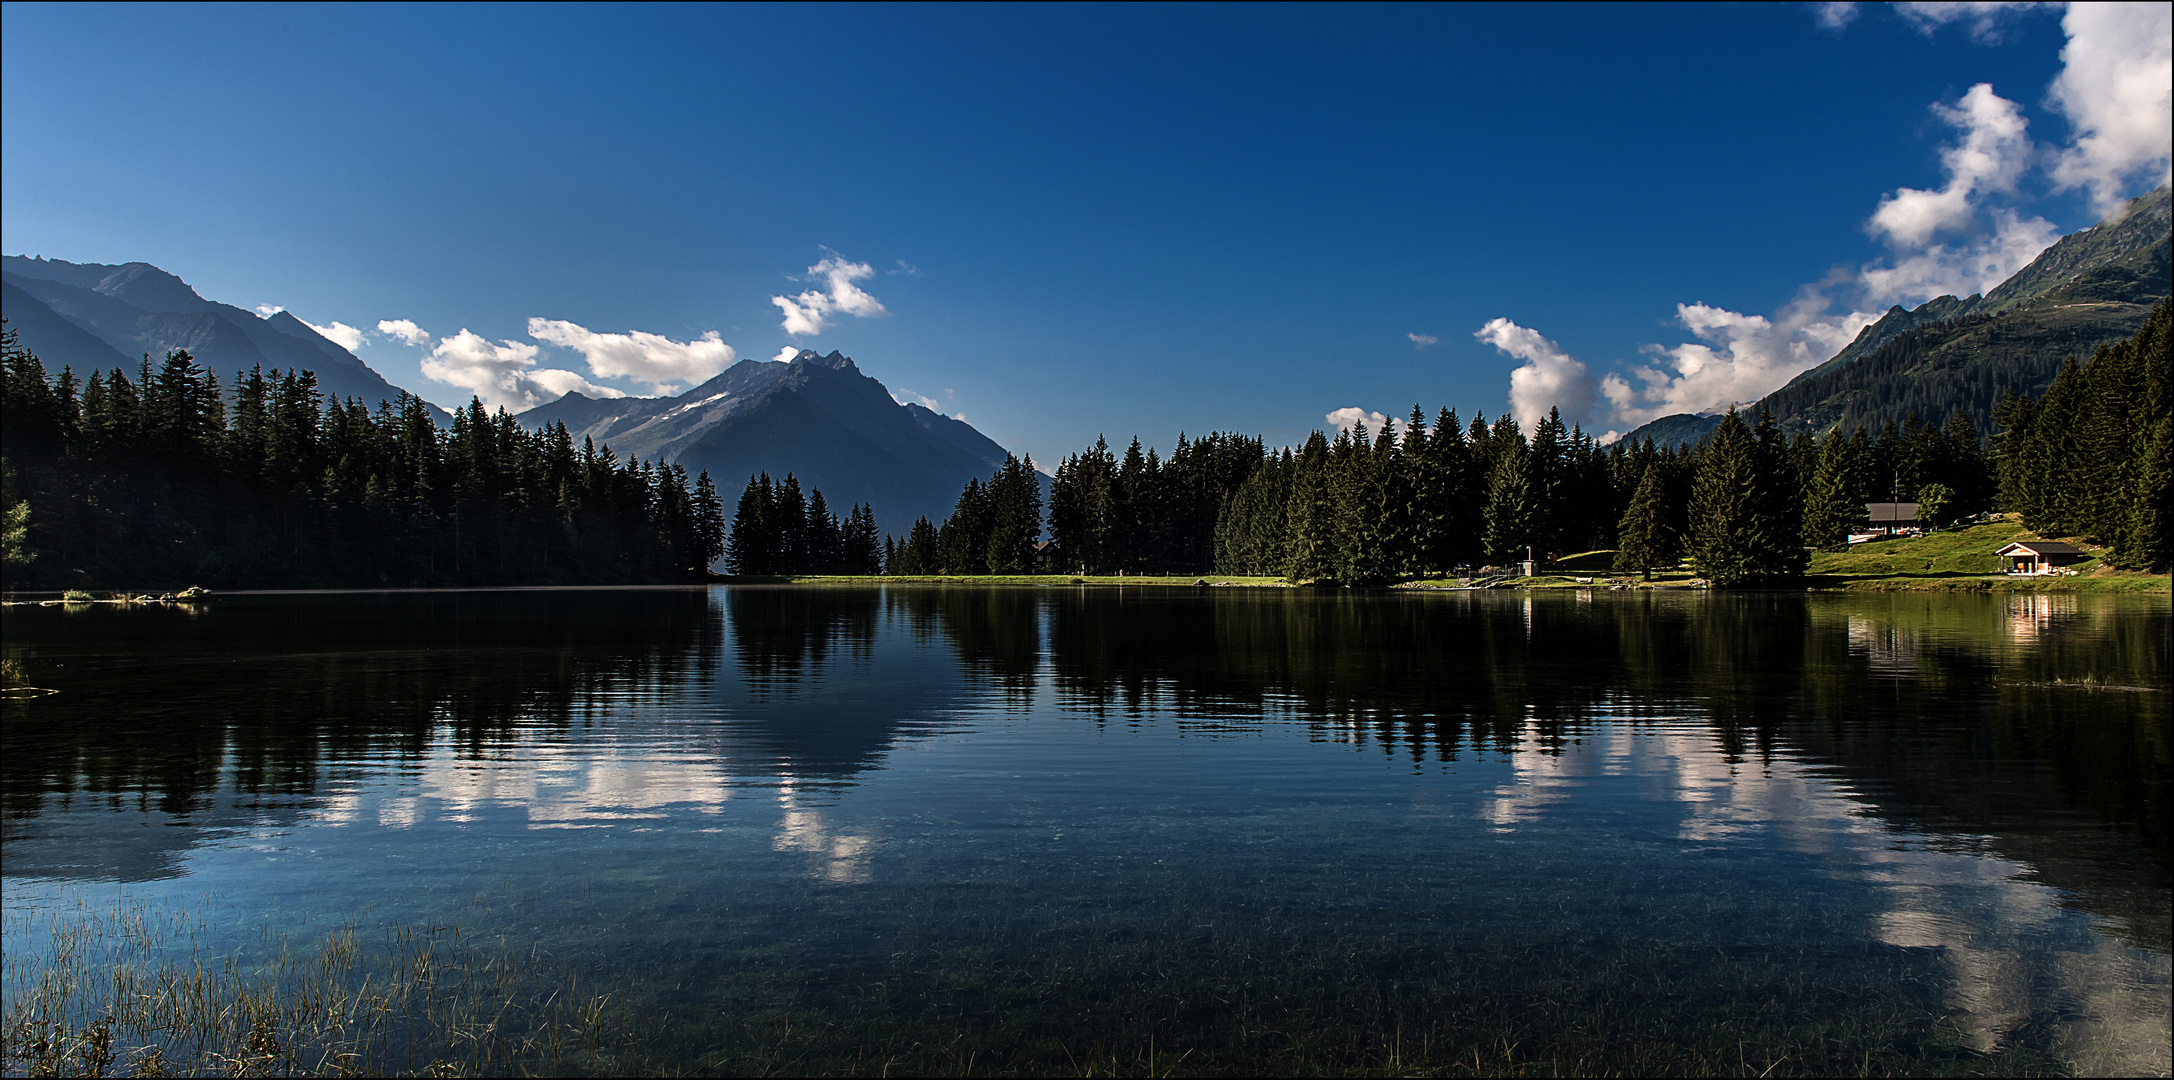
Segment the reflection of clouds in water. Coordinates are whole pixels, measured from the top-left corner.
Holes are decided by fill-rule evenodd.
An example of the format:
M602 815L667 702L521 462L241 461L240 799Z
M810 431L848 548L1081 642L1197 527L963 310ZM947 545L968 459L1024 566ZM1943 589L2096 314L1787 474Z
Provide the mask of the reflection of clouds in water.
M820 809L800 807L789 785L779 797L785 813L772 848L780 852L797 851L810 855L810 875L820 880L841 884L860 884L872 880L870 863L876 839L864 834L831 834Z
M666 808L692 806L704 813L718 813L731 795L729 778L715 761L677 755L646 747L620 747L592 744L577 748L559 745L523 746L488 759L460 759L447 746L428 756L409 791L377 797L373 815L379 827L405 829L429 821L466 822L487 805L511 805L523 808L531 829L595 827L615 821L664 819ZM311 818L320 825L349 825L365 818L364 797L351 791L329 796Z
M377 806L377 823L384 828L405 829L414 826L421 818L421 807L418 799L412 796L384 799Z
M2174 1008L2164 993L2170 974L2168 958L2135 950L2106 934L2063 934L2062 922L2079 917L2061 908L2059 892L2034 882L2026 864L1966 850L1970 837L1927 837L1891 828L1844 785L1813 767L1777 753L1754 762L1731 762L1711 735L1677 730L1606 730L1559 754L1544 753L1537 726L1527 729L1510 761L1516 779L1495 789L1482 814L1498 833L1536 820L1598 775L1643 778L1646 795L1671 795L1684 811L1677 838L1688 843L1718 844L1757 839L1821 859L1830 874L1868 884L1885 905L1870 930L1890 947L1943 950L1952 974L1948 1001L1962 1016L1965 1044L1987 1053L2038 1017L2058 1016L2051 1041L2084 1074L2115 1072L2166 1075L2174 1062L2166 1037Z

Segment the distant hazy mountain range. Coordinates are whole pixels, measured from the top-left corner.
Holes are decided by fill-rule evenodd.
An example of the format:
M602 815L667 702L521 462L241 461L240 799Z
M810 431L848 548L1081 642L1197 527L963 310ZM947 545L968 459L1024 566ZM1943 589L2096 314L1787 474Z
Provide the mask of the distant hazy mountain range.
M853 501L871 504L884 530L902 534L920 514L939 522L949 514L968 478L985 478L1007 458L1003 448L964 422L914 404L899 404L881 382L862 373L852 360L834 352L825 357L805 349L790 361L741 361L710 380L675 397L596 400L575 392L517 416L529 428L562 421L578 441L589 437L619 453L676 463L693 473L708 470L730 509L750 475L763 471L781 479L790 471L807 487L821 487L832 509L842 512Z
M233 375L254 366L315 371L321 391L335 398L357 397L372 406L400 392L358 358L283 310L268 317L203 298L181 279L147 263L81 264L19 256L0 257L0 309L24 346L37 354L50 372L69 365L79 376L118 367L133 374L147 354L156 366L170 349L184 348L231 387Z
M1868 427L1875 435L1888 421L1901 422L1914 412L1927 423L1940 424L1960 405L1988 433L1994 404L2006 387L2035 397L2049 385L2066 356L2085 358L2099 345L2128 337L2143 325L2152 307L2174 292L2174 243L2168 186L2133 200L2122 214L2063 238L1989 293L1963 298L1942 296L1911 310L1896 306L1835 356L1749 408L1767 407L1785 430ZM1700 441L1720 423L1719 415L1677 414L1660 418L1630 432L1625 438L1666 444Z

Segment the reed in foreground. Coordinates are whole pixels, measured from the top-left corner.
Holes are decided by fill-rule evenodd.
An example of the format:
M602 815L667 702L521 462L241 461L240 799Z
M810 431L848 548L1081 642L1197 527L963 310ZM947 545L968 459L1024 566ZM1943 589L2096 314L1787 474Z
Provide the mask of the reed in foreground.
M111 908L8 912L5 973L1 980L5 1072L33 1076L169 1076L569 1074L618 1072L627 1016L607 996L584 995L572 981L549 981L540 951L519 957L501 943L479 940L455 924L366 929L352 921L305 948L268 933L255 948L218 952L205 944L205 925L194 913L117 902Z

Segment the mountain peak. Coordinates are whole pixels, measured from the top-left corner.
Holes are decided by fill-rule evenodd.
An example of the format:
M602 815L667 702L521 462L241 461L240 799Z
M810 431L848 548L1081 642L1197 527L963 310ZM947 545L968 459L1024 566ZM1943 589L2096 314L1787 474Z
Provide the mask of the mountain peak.
M12 256L0 257L6 278L5 313L24 344L51 367L66 365L83 372L132 367L132 357L162 357L171 349L183 349L225 379L256 366L315 371L321 391L331 400L354 396L371 405L400 393L352 353L330 341L290 313L278 312L268 319L234 306L207 300L179 277L144 261L110 265Z
M791 362L797 364L804 364L838 370L859 370L850 357L843 356L841 352L834 350L827 355L818 354L813 349L802 349Z

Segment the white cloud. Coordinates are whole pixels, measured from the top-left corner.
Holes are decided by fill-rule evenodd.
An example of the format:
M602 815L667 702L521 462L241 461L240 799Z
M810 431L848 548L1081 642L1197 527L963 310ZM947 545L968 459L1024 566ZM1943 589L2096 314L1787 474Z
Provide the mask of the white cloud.
M432 339L432 335L423 330L414 321L406 319L382 320L377 323L377 332L395 338L410 346L417 346L428 344Z
M895 260L896 268L885 272L889 274L900 274L917 277L924 276L924 271L903 259Z
M2028 136L2022 110L1980 83L1953 104L1935 104L1936 113L1961 133L1941 154L1946 179L1937 190L1902 188L1880 201L1865 227L1891 248L1891 255L1807 286L1773 317L1748 315L1702 304L1679 305L1678 319L1695 340L1642 350L1655 361L1605 376L1599 388L1615 421L1633 425L1675 412L1705 412L1756 400L1835 354L1890 305L1914 306L1941 295L1983 294L2007 279L2060 238L2056 225L2016 207L2022 182L2038 165L2050 165L2056 185L2086 188L2106 212L2142 182L2166 182L2174 133L2169 107L2174 70L2168 5L2076 5L2068 8L2063 70L2049 93L2050 102L2074 122L2075 140L2057 154L2041 154ZM1992 40L2005 20L2036 5L1902 4L1899 12L1924 32L1960 22L1979 40ZM1521 402L1520 376L1535 385L1547 382L1549 354L1528 342L1533 362L1513 373L1512 402ZM1831 6L1820 13L1821 22L1837 28L1852 16ZM1525 421L1533 406L1520 403L1514 411ZM1521 330L1501 319L1488 329Z
M1974 197L1986 193L2012 193L2034 154L2025 119L2016 103L1999 97L1987 83L1974 84L1956 105L1934 104L1934 111L1965 134L1962 140L1941 153L1947 181L1938 191L1903 187L1882 201L1872 216L1869 229L1895 247L1922 247L1939 234L1966 228L1976 221Z
M1953 245L1937 244L1888 264L1881 262L1868 263L1858 275L1865 305L1881 308L1898 303L1910 307L1941 295L1966 296L1991 290L2033 260L2060 237L2058 228L2047 220L2002 207L1992 213L1992 229L1976 239Z
M1415 332L1407 332L1407 338L1413 342L1415 348L1422 348L1439 343L1439 339L1436 335L1423 334Z
M434 381L468 389L492 408L503 407L517 412L548 402L575 390L599 398L621 398L627 396L623 391L590 383L576 372L559 369L535 369L539 347L509 340L494 344L464 328L457 334L440 340L420 365L423 374Z
M1831 357L1878 317L1876 310L1831 314L1831 302L1823 287L1832 281L1805 287L1792 302L1770 318L1739 313L1701 303L1678 305L1678 321L1699 340L1670 347L1648 345L1644 351L1662 362L1633 368L1629 378L1611 372L1601 380L1600 391L1610 404L1612 421L1634 425L1675 413L1712 411L1756 400Z
M855 263L833 254L808 269L809 276L824 279L828 291L805 290L796 297L774 296L770 301L785 313L781 324L788 333L798 336L811 336L821 333L836 315L871 316L885 314L886 310L876 298L855 284L857 280L873 276L873 267L866 263Z
M528 322L528 334L535 339L581 352L593 375L599 378L628 378L647 384L655 394L666 394L685 384L699 383L717 374L737 360L734 348L722 342L719 333L713 330L690 342L677 342L653 333L634 331L627 334L598 333L568 321L531 317Z
M1851 0L1832 0L1814 5L1817 20L1822 27L1832 30L1841 30L1855 20L1859 13L1859 5Z
M1378 436L1384 425L1391 421L1382 413L1369 411L1355 406L1336 409L1326 414L1325 420L1339 431L1350 434L1358 424L1365 423L1370 436Z
M1567 422L1580 422L1590 414L1598 385L1583 362L1537 332L1514 323L1506 318L1496 318L1475 332L1474 336L1527 363L1511 372L1510 408L1519 423L1529 432L1545 418L1550 408L1559 408Z
M325 327L303 320L298 320L321 336L352 353L364 344L365 336L364 331L335 320Z
M917 403L930 410L940 414L943 408L942 404L935 399L915 392L905 388L901 387L893 391L892 395L894 400L903 405L911 403Z
M1965 24L1971 37L1982 43L1998 42L2003 25L2016 16L2060 5L2049 3L2027 2L1904 2L1893 5L1899 14L1921 32L1929 36L1942 26L1958 23Z
M255 311L262 317L267 318L284 310L283 306L265 303L261 303L255 306Z
M788 362L796 358L801 350L797 346L786 345L772 358L772 362Z
M2062 188L2087 188L2101 214L2113 210L2127 193L2129 181L2167 182L2174 157L2174 108L2170 108L2174 76L2174 11L2167 3L2071 4L2062 22L2069 39L2062 53L2064 67L2049 92L2050 103L2072 122L2074 143L2061 153L2053 177Z

